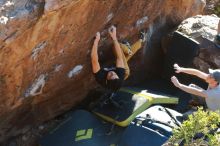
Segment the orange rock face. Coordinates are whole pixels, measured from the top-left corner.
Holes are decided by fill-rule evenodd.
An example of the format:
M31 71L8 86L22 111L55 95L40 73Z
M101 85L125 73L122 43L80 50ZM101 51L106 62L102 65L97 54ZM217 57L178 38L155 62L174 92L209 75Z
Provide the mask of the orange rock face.
M147 44L130 62L132 75L129 80L130 83L139 81L145 78L149 78L157 72L161 64L158 60L161 56L161 52L159 43L161 36L177 25L185 18L201 13L205 4L202 0L156 0L152 1L148 0L110 0L59 0L55 2L52 0L21 0L8 5L8 1L4 0L0 3L1 7L0 30L0 141L19 133L33 124L47 120L69 109L81 101L88 91L97 85L91 72L90 52L94 35L99 30L102 38L99 51L100 58L105 64L107 60L113 61L111 48L111 42L105 30L114 23L117 27L119 40L126 38L132 42L137 39L139 29L146 29L148 36Z

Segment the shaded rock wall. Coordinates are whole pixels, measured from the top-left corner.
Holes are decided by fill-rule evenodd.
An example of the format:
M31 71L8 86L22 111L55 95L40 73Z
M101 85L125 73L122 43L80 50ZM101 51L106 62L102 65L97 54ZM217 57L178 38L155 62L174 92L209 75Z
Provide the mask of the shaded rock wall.
M10 0L12 1L2 0L0 3L0 63L0 141L24 131L33 124L47 120L69 109L81 101L86 94L88 90L93 88L97 85L91 73L90 55L90 51L94 34L101 30L102 40L99 51L100 59L104 62L109 59L113 61L111 53L111 43L106 30L109 26L113 24L117 25L119 39L128 38L131 42L137 39L138 30L145 28L148 34L147 44L131 61L132 75L129 79L130 83L139 81L154 76L161 64L158 60L162 56L159 43L161 36L174 27L187 17L202 13L205 2L202 0L155 0L153 1L147 0L60 0L56 1L52 0Z

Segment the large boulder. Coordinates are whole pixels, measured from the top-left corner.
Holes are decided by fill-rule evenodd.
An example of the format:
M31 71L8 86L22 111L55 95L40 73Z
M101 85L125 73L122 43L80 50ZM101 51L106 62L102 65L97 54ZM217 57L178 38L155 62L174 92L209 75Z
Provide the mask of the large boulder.
M195 58L193 64L194 62L195 67L207 73L209 68L214 68L212 69L220 68L220 48L216 47L215 42L216 36L218 32L218 24L220 20L220 18L215 15L198 15L193 17L192 17L185 20L179 25L177 30L182 32L183 33L196 40L200 43L200 51L199 55Z
M102 35L102 41L100 44L100 59L105 63L107 59L113 61L112 52L110 49L111 43L105 30L112 24L117 25L119 39L127 38L132 42L136 40L139 30L145 28L148 34L147 44L131 61L132 75L129 80L132 83L140 81L145 78L149 78L156 75L160 66L161 51L159 43L161 37L174 27L180 24L181 21L187 18L201 13L205 5L204 0L155 0L151 1L137 0L112 0L110 1L102 0L20 0L1 0L0 3L0 102L0 141L23 132L33 124L47 120L66 111L81 101L86 95L88 91L97 85L91 72L90 56L90 52L94 35L99 30Z

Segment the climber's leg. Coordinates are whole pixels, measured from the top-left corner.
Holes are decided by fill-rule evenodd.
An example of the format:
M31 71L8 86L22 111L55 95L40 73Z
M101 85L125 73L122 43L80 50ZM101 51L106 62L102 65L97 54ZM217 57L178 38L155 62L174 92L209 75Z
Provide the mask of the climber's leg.
M125 76L124 80L126 80L128 77L130 73L130 71L126 58L128 57L125 57L130 55L128 55L129 53L128 52L130 51L126 51L130 49L125 45L120 43L120 46L124 53L122 53L123 57L123 61L125 68ZM128 54L126 54L127 52Z

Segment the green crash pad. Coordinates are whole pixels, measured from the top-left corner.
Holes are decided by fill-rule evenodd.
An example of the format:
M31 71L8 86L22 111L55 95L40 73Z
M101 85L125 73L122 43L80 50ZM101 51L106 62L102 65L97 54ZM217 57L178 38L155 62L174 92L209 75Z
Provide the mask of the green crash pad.
M154 94L146 92L146 90L143 90L135 88L122 88L117 92L116 92L114 96L111 97L112 100L120 106L117 106L111 102L106 102L103 104L99 104L93 109L91 111L105 120L122 127L128 126L133 119L139 114L149 107L153 104L177 104L178 102L178 98L167 96Z
M59 125L47 134L42 137L39 142L40 146L114 146L118 145L118 143L122 135L124 128L116 126L112 126L114 125L110 123L107 123L101 120L96 116L87 111L83 110L77 110L73 112L71 112L66 116L69 117L65 120Z

